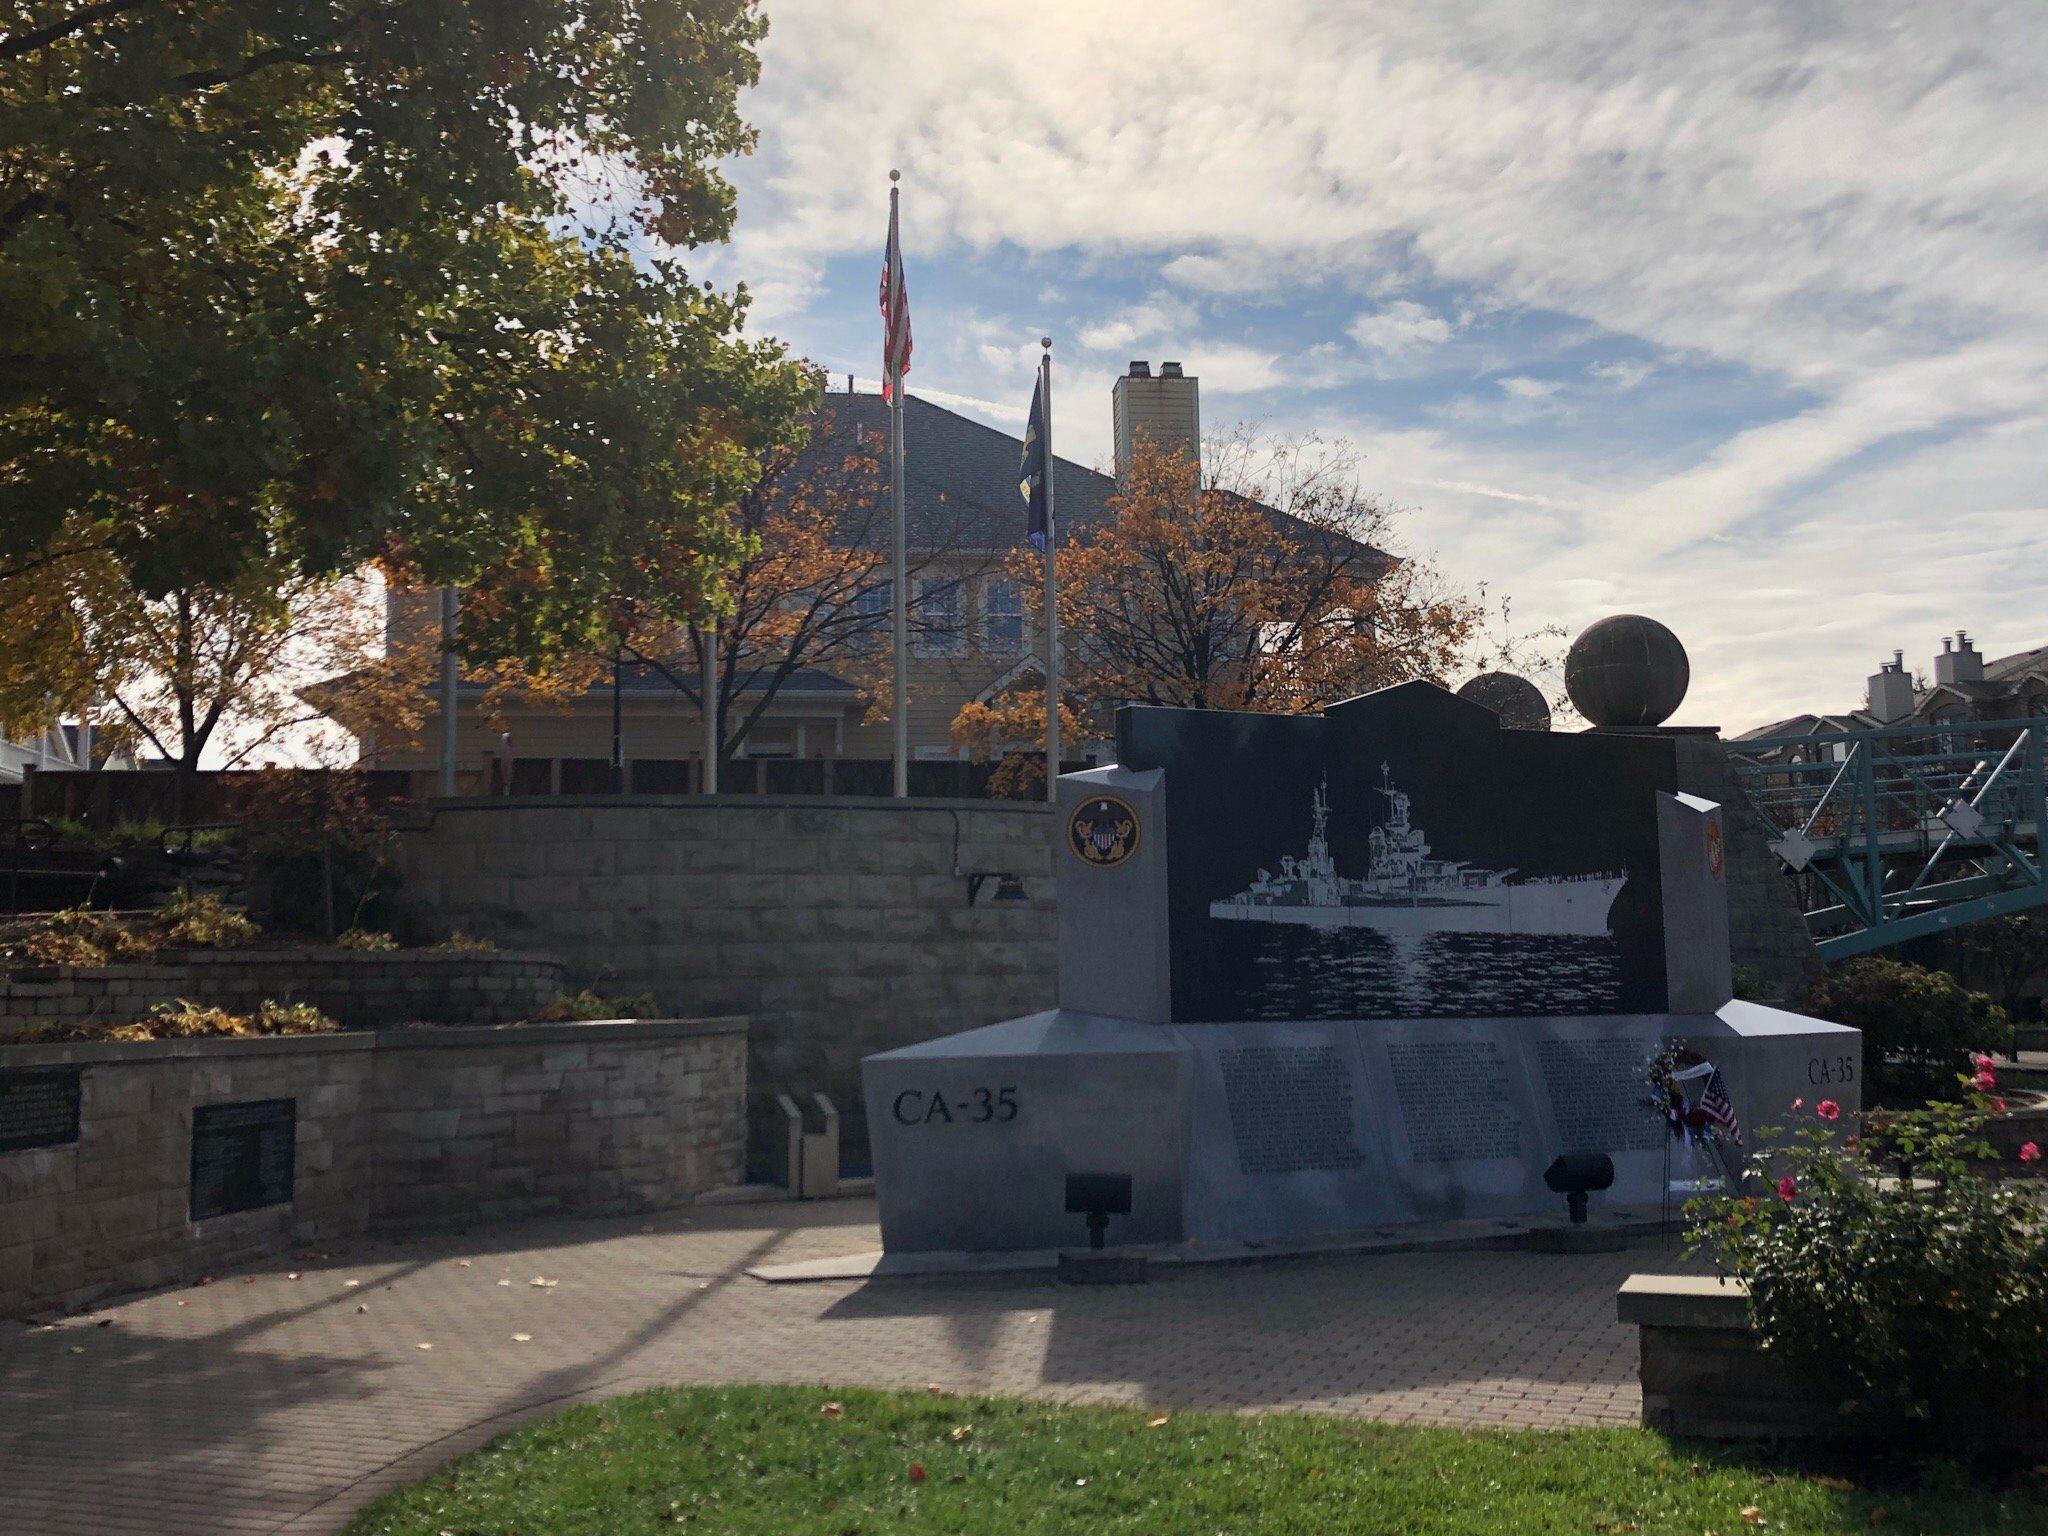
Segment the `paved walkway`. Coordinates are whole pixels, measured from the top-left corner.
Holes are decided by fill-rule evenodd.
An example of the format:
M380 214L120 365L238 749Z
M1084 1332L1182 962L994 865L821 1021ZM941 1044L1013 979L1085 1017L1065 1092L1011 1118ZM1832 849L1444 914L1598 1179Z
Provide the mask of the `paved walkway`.
M771 1286L745 1276L747 1266L864 1251L879 1245L869 1201L695 1209L654 1221L527 1224L291 1261L121 1303L50 1329L0 1324L0 1531L10 1536L336 1531L366 1500L527 1417L570 1401L663 1383L808 1382L1022 1393L1064 1400L1240 1410L1286 1409L1472 1426L1632 1423L1638 1414L1633 1332L1614 1323L1613 1291L1630 1270L1682 1268L1671 1247L1581 1258L1498 1252L1400 1255L1188 1270L1139 1288L1063 1289L1048 1278L1010 1276Z

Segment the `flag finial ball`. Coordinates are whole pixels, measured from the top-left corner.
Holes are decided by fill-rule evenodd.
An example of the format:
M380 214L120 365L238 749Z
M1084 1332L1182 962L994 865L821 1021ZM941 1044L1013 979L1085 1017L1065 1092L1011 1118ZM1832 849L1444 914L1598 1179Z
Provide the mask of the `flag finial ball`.
M1041 344L1042 348L1049 350L1052 344L1052 339L1048 336L1041 337Z
M900 170L892 169L889 173L889 178L892 183L899 182L901 178Z

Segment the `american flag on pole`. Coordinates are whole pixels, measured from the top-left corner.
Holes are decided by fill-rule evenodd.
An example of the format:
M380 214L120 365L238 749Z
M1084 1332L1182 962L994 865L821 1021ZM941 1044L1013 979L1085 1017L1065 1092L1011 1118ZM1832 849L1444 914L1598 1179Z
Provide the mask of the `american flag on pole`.
M884 322L884 361L882 393L885 400L893 400L910 365L912 353L912 335L899 235L898 190L892 187L887 243L880 284L879 303Z
M1698 1108L1708 1122L1718 1127L1738 1146L1742 1143L1740 1125L1722 1076L1717 1068L1710 1068Z

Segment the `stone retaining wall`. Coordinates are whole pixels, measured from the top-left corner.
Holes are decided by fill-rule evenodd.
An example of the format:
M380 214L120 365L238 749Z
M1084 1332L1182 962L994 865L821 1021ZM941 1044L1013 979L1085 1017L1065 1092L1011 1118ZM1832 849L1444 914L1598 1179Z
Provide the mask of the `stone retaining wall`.
M36 1025L89 1022L127 1023L146 1016L154 1005L183 998L235 1012L252 1013L264 1000L309 1002L350 1028L376 1028L407 1023L489 1024L529 1019L564 989L564 965L555 956L529 952L423 951L363 952L330 948L165 951L143 965L18 967L0 977L0 1042Z
M1758 1001L1796 1005L1823 968L1799 905L1796 887L1769 846L1770 832L1752 808L1729 763L1727 744L1709 733L1672 731L1677 758L1677 782L1681 790L1724 805L1731 954L1742 994Z
M578 979L607 991L651 991L664 1010L749 1015L756 1169L775 1169L773 1093L824 1091L840 1109L850 1163L865 1158L866 1133L858 1064L865 1055L1053 1006L1057 984L1049 811L1040 803L672 797L438 802L426 827L400 837L407 895L464 930L561 954ZM1020 876L1025 900L996 900L997 881L985 881L970 906L969 871Z
M0 1317L82 1305L111 1292L188 1281L221 1267L309 1245L339 1244L378 1232L548 1214L607 1214L663 1208L740 1180L744 1131L745 1021L729 1018L380 1031L283 1038L0 1046L0 1080L10 1071L81 1067L79 1138L70 1144L0 1152ZM296 1110L293 1202L195 1221L190 1219L193 1108L200 1106L290 1098Z

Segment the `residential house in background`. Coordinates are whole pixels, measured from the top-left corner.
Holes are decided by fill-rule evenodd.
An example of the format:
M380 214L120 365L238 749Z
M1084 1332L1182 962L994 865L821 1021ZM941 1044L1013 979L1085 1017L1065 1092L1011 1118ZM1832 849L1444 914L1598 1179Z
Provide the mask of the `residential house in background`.
M1907 671L1901 650L1867 679L1864 704L1840 712L1800 714L1747 731L1734 739L1738 742L1866 730L1880 727L1980 723L2048 716L2048 645L1989 660L1983 657L1966 631L1943 638L1941 652L1933 658L1931 674L1918 680Z
M27 772L76 770L82 768L133 768L139 765L126 749L107 750L102 740L96 740L89 726L73 721L52 721L38 731L20 733L12 737L0 735L0 783L19 783Z
M1021 439L910 394L905 406L906 518L915 583L908 740L913 760L958 759L950 725L964 703L998 693L1021 675L1037 674L1040 620L1003 564L1026 541L1025 512L1018 490ZM465 787L506 786L519 793L586 792L610 788L613 691L609 675L573 699L485 704L486 688L467 682L459 690L457 760ZM742 758L886 761L893 745L887 720L868 720L869 696L857 680L809 669L790 678L732 752ZM620 678L621 739L628 787L647 792L684 792L698 782L703 727L698 705L652 668L633 668ZM1200 459L1199 381L1176 363L1133 362L1114 387L1111 405L1119 471L1142 442ZM803 462L824 467L862 450L886 461L888 407L879 395L854 391L824 395ZM1053 483L1060 539L1083 537L1103 523L1117 478L1056 458ZM387 598L387 635L426 637L437 625L433 593L395 589ZM357 733L363 763L380 768L429 770L437 763L436 748L381 742L370 728ZM864 597L879 630L886 633L891 599L885 582ZM1093 760L1105 746L1084 746L1068 755Z

